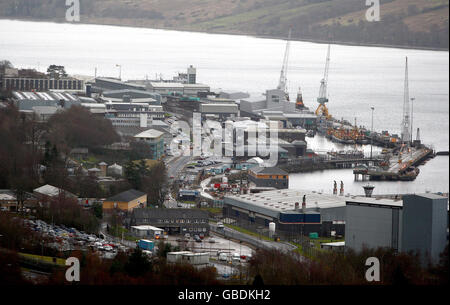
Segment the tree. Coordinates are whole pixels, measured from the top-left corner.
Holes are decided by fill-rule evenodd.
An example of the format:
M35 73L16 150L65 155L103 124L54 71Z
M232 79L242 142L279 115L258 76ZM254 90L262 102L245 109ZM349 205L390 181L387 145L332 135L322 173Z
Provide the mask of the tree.
M131 254L127 263L125 266L125 270L127 274L133 277L137 277L145 275L145 274L151 270L152 266L148 259L147 258L143 253L141 249L137 248L135 248L132 254Z
M93 116L88 109L81 106L74 106L69 109L54 114L48 121L48 133L47 140L55 144L58 150L67 156L72 148L79 147L85 147L90 149L111 144L120 140L119 136L114 129L110 120L103 118Z
M60 78L66 77L68 76L65 70L65 68L64 66L54 65L50 65L47 70L47 75L51 78L59 79Z

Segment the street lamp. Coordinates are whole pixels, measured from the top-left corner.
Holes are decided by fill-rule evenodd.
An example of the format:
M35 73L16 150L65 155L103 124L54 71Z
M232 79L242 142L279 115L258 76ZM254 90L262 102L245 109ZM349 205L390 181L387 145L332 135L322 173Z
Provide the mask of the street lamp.
M411 130L410 134L411 140L411 145L413 142L413 110L414 102L415 98L413 98L415 97L411 98Z
M121 81L121 72L122 66L118 64L116 64L116 67L119 67L119 78Z
M372 113L372 118L371 122L372 120L371 129L371 144L370 159L372 159L373 149L373 118L374 112L374 108L373 106L371 107Z

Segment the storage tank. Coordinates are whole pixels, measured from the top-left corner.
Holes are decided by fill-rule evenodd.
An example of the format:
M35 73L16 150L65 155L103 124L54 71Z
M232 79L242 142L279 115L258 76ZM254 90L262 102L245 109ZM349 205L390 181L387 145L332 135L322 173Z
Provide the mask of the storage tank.
M222 183L226 184L227 182L228 184L228 177L225 177L225 175L222 179Z
M274 222L270 222L269 225L269 235L271 238L275 235L275 231L276 225Z

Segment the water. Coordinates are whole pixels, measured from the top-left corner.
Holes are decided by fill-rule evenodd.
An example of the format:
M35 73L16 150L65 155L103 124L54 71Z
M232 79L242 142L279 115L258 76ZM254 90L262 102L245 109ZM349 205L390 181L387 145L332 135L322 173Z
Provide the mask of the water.
M95 25L46 23L0 20L0 59L9 59L16 67L29 67L44 71L51 64L64 65L69 74L93 75L96 67L98 76L119 76L119 69L116 64L122 65L122 79L154 79L156 74L162 74L163 78L170 78L178 72L184 72L190 63L197 67L198 81L216 88L245 91L251 94L259 94L270 88L276 87L284 54L285 42L281 40L229 35L224 35ZM375 106L374 117L374 129L378 131L385 130L399 134L403 107L404 68L405 56L408 56L410 97L414 97L414 130L419 126L422 142L432 145L437 150L449 150L449 53L445 51L430 51L390 48L332 45L329 78L329 110L334 117L346 119L353 122L356 116L358 125L371 126L371 106ZM288 74L288 86L292 100L301 85L306 105L315 110L320 80L323 76L327 46L322 44L292 41ZM422 166L418 179L413 182L377 182L375 192L387 192L422 191L435 188L444 191L448 191L448 157L439 157ZM353 176L346 170L293 175L290 184L309 185L314 189L329 189L333 180L345 180L348 192L354 185L355 191L360 192L360 185L352 182ZM313 148L335 146L318 138L308 139L308 144Z

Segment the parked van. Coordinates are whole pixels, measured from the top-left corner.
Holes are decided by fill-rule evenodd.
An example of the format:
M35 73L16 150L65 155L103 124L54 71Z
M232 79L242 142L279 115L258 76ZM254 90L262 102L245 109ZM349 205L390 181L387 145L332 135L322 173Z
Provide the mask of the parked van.
M219 253L219 261L226 261L228 260L228 256L227 253L223 252Z

